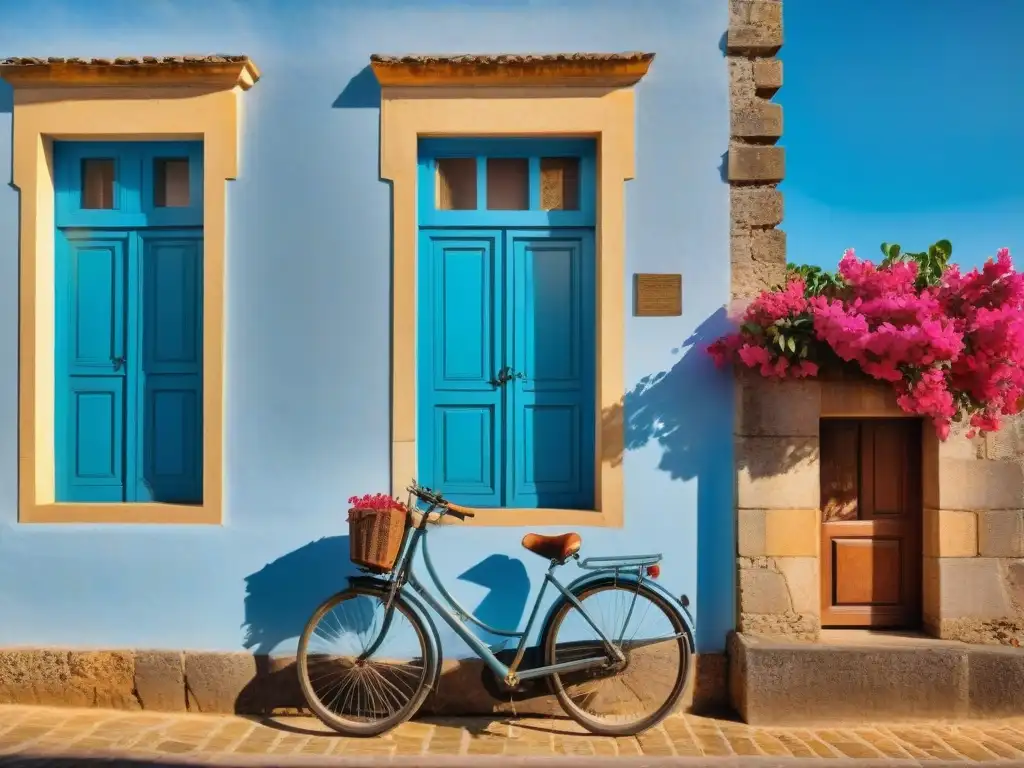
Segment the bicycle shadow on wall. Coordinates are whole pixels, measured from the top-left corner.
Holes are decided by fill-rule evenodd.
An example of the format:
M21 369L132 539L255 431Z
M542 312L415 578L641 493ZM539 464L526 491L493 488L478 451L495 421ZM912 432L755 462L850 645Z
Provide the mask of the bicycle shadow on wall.
M295 658L295 644L310 616L325 599L347 587L348 578L361 573L349 560L349 536L324 537L278 558L245 578L244 625L244 645L255 657L255 675L236 697L235 711L241 714L267 715L305 710L307 706L299 686ZM472 611L481 622L499 629L515 629L522 623L531 583L525 566L520 560L493 553L460 574L457 579L484 588L487 592ZM492 673L476 661L458 662L455 649L444 639L451 636L441 618L431 615L442 636L442 655L447 658L438 687L422 710L422 714L475 714L492 711L496 700L508 704L509 695L499 688ZM367 630L370 614L350 611L331 614L347 623L342 629L358 632ZM493 646L505 639L474 627L481 639ZM514 648L498 654L510 662ZM351 624L362 619L363 625Z
M344 535L317 539L273 561L245 578L246 592L244 603L244 647L254 653L257 673L236 698L235 712L249 714L268 714L277 709L305 708L305 702L298 684L294 650L281 655L277 648L288 643L295 643L313 612L328 596L346 588L348 578L360 573L349 559L349 536Z

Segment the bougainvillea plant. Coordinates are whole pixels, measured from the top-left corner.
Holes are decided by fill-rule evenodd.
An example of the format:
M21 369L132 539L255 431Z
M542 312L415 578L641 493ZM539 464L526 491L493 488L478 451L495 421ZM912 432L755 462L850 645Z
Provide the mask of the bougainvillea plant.
M362 496L352 496L347 500L352 509L367 510L382 510L397 509L405 511L406 507L404 503L389 495L381 493L375 494L366 494Z
M981 267L962 274L958 266L949 262L953 246L942 239L921 253L903 253L896 244L882 243L883 258L877 265L846 250L835 274L814 266L787 265L787 284L762 293L745 309L738 331L716 340L707 350L719 364L734 364L757 370L762 376L779 379L817 376L822 369L854 366L869 377L893 384L901 410L931 419L941 440L949 436L952 423L969 422L968 436L998 430L1003 417L1018 413L1024 405L1024 274L1015 272L1008 249L1003 248Z

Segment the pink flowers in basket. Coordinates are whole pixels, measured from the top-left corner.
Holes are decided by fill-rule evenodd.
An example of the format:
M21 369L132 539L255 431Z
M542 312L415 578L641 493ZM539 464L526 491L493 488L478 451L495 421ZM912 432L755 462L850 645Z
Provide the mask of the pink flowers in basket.
M384 511L394 509L404 512L408 511L406 505L397 499L389 495L381 493L375 494L365 494L362 496L352 496L347 500L350 505L349 516L350 520L354 511L363 510Z
M898 245L882 244L885 257L878 265L858 258L851 249L844 254L836 274L813 267L789 265L787 285L759 295L744 312L739 331L715 341L707 350L719 364L733 364L757 370L764 377L780 379L816 376L820 367L855 365L864 375L892 384L902 410L931 419L941 440L949 435L952 422L968 422L968 436L999 429L1002 418L1018 413L1024 404L1024 274L1015 271L1008 250L1003 248L981 268L962 274L956 265L947 263L953 247L944 239L922 253L902 253Z

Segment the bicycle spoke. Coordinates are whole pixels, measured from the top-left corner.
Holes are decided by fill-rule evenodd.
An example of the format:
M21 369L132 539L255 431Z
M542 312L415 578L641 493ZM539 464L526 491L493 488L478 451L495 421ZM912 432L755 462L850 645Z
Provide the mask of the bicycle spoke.
M321 719L330 714L329 724L344 723L359 727L400 716L427 686L427 659L424 635L406 612L398 606L388 609L381 596L360 593L347 595L322 613L306 631L305 677L307 694L322 708ZM419 646L414 653L408 653L410 641Z
M599 635L585 617L590 617L594 624L624 656L624 662L609 661L607 666L554 676L564 695L563 705L572 706L570 713L591 729L630 734L661 717L667 702L669 706L678 699L689 662L687 641L682 635L679 615L664 607L664 602L632 582L614 582L583 593L580 598L585 614L573 604L564 609L555 628L554 647L548 663L560 663L604 656L607 652Z

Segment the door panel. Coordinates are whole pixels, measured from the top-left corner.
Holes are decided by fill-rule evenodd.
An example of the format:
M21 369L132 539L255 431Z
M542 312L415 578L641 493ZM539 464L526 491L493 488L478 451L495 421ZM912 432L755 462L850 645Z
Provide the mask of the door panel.
M826 419L821 421L822 553L822 624L828 626L913 627L920 623L921 553L921 422L909 419Z
M59 501L90 502L120 502L124 500L124 378L117 376L71 376L68 398L68 417L65 423L68 444L63 465L67 474L64 498Z
M136 500L199 504L202 500L202 253L203 243L200 232L145 232L140 234L139 294L141 298L141 320L135 340L137 347L137 392L139 415L135 440L139 468L135 490Z
M506 342L511 366L521 376L506 384L509 414L507 474L508 506L592 509L594 504L595 386L594 361L595 316L593 239L590 231L546 233L506 232L506 252L511 258L508 266L510 337Z
M501 506L504 420L501 388L494 383L501 367L503 310L501 245L498 232L447 233L423 232L420 239L418 373L418 457L420 481L461 503L486 507Z
M58 250L56 266L55 453L57 472L56 492L58 501L123 501L125 497L125 473L124 432L126 415L126 345L125 326L126 270L129 236L126 232L90 236L58 234Z

